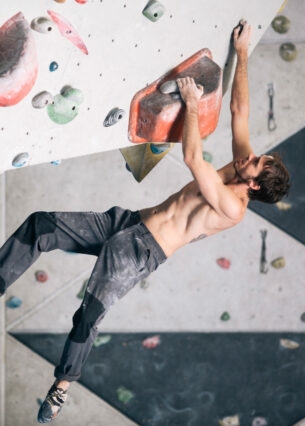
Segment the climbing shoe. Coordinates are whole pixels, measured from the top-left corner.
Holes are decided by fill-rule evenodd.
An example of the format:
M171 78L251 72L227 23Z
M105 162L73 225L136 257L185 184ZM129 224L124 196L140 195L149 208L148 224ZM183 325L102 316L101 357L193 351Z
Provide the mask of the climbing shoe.
M56 418L60 411L67 398L67 391L57 387L53 384L39 410L37 419L39 423L46 423L50 422L55 418Z

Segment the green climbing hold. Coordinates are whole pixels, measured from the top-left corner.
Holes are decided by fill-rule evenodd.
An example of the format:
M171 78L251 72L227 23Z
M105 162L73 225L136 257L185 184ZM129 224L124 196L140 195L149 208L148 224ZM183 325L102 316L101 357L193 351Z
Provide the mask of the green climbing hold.
M213 158L211 153L207 152L208 151L203 151L203 159L207 162L211 163Z
M230 316L228 312L224 312L221 316L220 318L222 321L226 321L230 320Z
M78 294L77 293L77 297L80 299L83 299L85 294L89 279L86 279L83 283L82 287Z
M102 345L106 344L111 341L112 336L110 335L100 335L102 336L97 336L93 343L94 347L98 347Z
M117 390L117 394L118 400L124 404L126 404L135 396L133 392L127 389L123 386L120 386Z
M272 22L271 25L273 29L277 32L281 34L288 32L288 31L290 27L290 20L286 17L282 15L278 15L280 16L275 17Z

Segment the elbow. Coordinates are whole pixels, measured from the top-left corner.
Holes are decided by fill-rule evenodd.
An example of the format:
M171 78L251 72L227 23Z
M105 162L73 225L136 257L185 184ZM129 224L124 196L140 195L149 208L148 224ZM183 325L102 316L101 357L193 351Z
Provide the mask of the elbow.
M249 106L247 102L243 103L240 103L235 101L231 101L230 106L231 116L235 115L248 117L249 115Z
M192 167L194 163L194 156L191 154L184 154L184 159L183 157L184 162L188 168L192 169Z

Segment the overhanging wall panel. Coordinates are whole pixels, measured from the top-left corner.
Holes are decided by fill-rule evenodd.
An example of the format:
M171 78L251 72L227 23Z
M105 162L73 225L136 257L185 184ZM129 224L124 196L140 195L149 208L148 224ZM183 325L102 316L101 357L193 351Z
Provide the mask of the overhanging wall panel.
M282 4L282 0L247 2L243 0L191 0L187 2L172 0L162 0L166 13L156 22L151 22L141 13L148 1L120 0L89 0L84 6L72 0L59 4L52 0L36 2L12 0L1 5L0 14L1 24L21 10L28 22L39 16L48 16L47 10L53 10L66 17L77 30L87 46L89 54L85 55L55 29L51 33L43 34L34 31L39 64L38 78L30 94L15 106L0 109L0 140L1 152L0 171L10 169L13 158L21 152L28 152L30 157L29 165L115 149L132 145L128 139L128 118L130 102L135 93L203 47L208 47L212 52L214 61L224 68L228 53L231 30L242 16L253 25L253 34L250 51L253 49ZM34 109L31 104L32 97L45 89L55 97L66 84L83 91L84 100L75 119L64 125L57 124L50 120L45 109ZM103 127L104 118L114 106L126 110L126 115L118 124L107 128ZM55 60L59 66L55 72L49 72L49 64Z

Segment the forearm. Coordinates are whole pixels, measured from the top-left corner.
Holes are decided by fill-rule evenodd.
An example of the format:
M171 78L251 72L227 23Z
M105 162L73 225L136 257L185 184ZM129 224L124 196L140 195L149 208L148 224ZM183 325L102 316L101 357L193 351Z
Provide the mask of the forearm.
M184 122L182 138L182 146L184 158L185 163L189 166L192 162L199 154L202 159L202 153L201 138L199 129L198 114L198 103L194 102L186 103L186 105Z
M233 81L231 96L231 113L236 113L234 112L249 114L249 99L248 76L248 72L247 68L248 62L248 55L246 50L241 51L237 53L237 61L235 73Z

